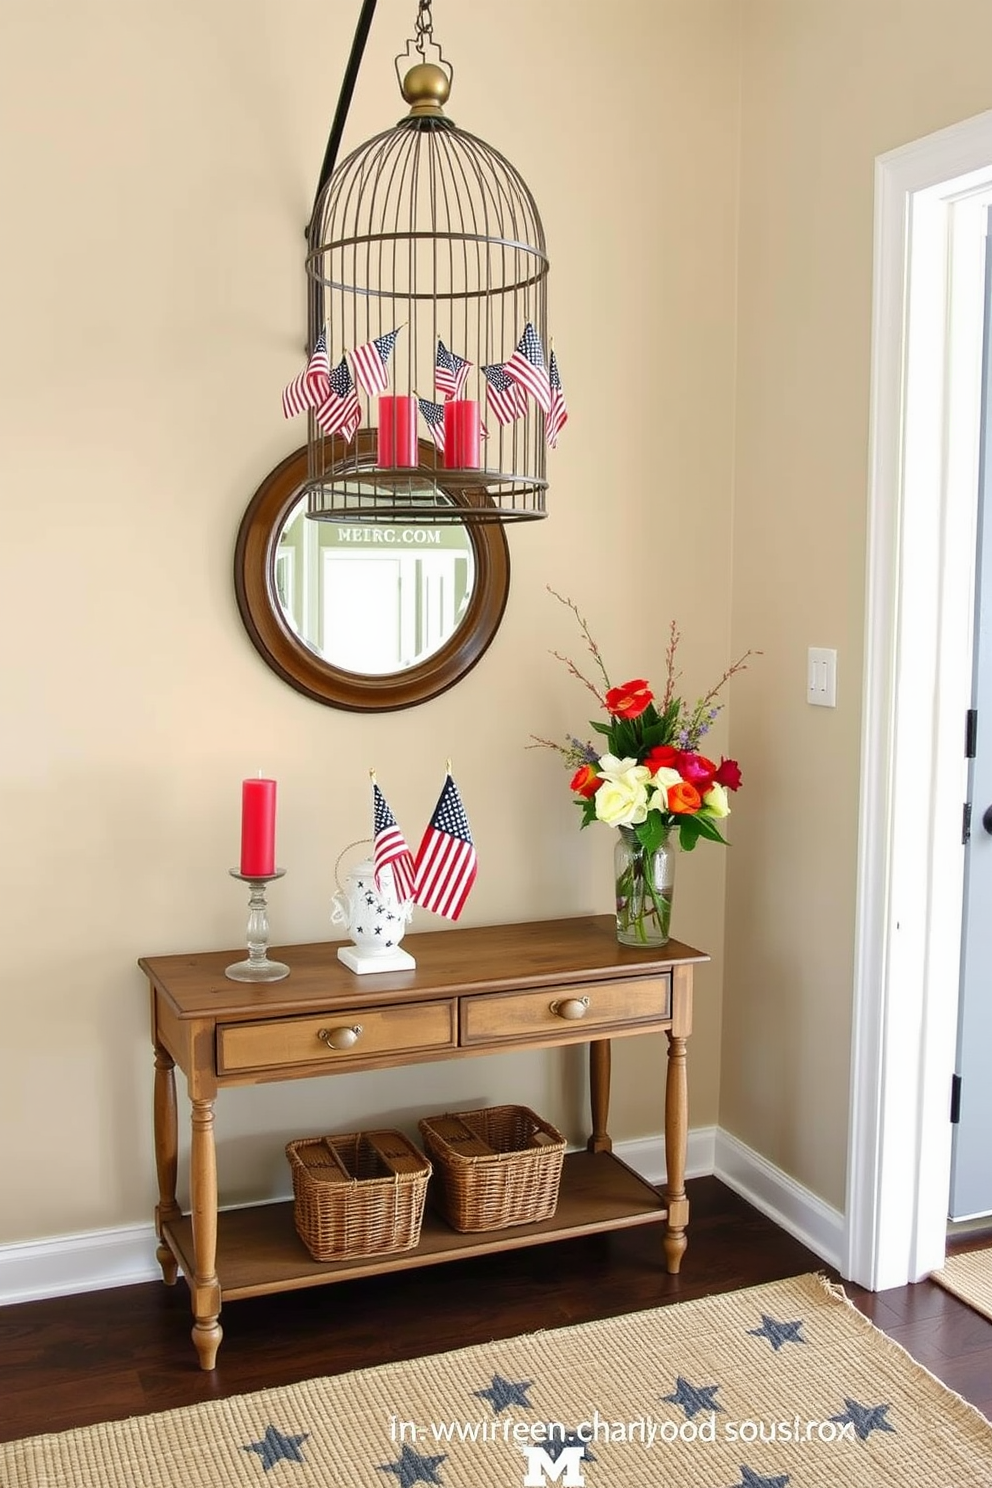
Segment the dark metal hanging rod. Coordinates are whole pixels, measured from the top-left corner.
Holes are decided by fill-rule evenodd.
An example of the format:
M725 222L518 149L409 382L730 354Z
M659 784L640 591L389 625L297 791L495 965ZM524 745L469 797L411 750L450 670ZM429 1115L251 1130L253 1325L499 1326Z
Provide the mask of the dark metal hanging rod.
M342 84L319 176L308 232L309 238L319 197L335 167L350 105L378 0L363 0L362 6Z

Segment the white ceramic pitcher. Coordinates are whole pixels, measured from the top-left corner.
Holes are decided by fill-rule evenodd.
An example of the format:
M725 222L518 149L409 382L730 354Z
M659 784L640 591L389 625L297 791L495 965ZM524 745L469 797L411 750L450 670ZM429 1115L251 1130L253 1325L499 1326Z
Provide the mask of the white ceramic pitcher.
M344 926L362 958L394 957L413 914L413 902L398 900L392 870L388 865L380 871L382 888L376 887L372 860L366 859L356 865L346 876L343 889L335 871L338 889L332 896L331 924Z

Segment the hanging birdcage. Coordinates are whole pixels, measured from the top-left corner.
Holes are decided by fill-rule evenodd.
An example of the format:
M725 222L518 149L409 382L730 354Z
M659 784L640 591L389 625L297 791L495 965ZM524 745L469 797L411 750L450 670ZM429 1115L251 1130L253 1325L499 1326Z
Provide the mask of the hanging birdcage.
M415 36L395 64L409 112L395 127L364 143L337 166L318 193L308 233L309 352L325 337L331 397L308 413L308 516L318 520L383 523L508 522L545 517L547 416L552 406L547 364L546 241L534 199L520 174L497 150L457 127L444 113L453 71L432 39L429 0L420 0Z

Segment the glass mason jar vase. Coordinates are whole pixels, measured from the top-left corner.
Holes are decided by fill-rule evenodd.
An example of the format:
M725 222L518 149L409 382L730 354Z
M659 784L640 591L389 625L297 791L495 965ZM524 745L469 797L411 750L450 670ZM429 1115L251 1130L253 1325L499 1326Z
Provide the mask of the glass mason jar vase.
M618 942L631 946L662 946L669 940L674 881L676 846L674 832L668 832L654 851L647 851L640 842L633 828L620 826L614 851L616 892L616 924Z

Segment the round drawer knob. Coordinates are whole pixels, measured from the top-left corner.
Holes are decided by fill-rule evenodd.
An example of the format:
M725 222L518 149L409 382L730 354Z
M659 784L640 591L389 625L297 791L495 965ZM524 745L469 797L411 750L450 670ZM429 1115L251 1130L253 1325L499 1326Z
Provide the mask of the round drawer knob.
M355 1045L363 1031L362 1025L358 1024L351 1026L342 1026L329 1029L323 1028L318 1031L317 1036L327 1047L338 1050L349 1049Z
M567 1020L576 1020L585 1016L589 1009L590 1001L588 995L581 998L570 998L552 1002L550 1006L550 1011L557 1016Z

